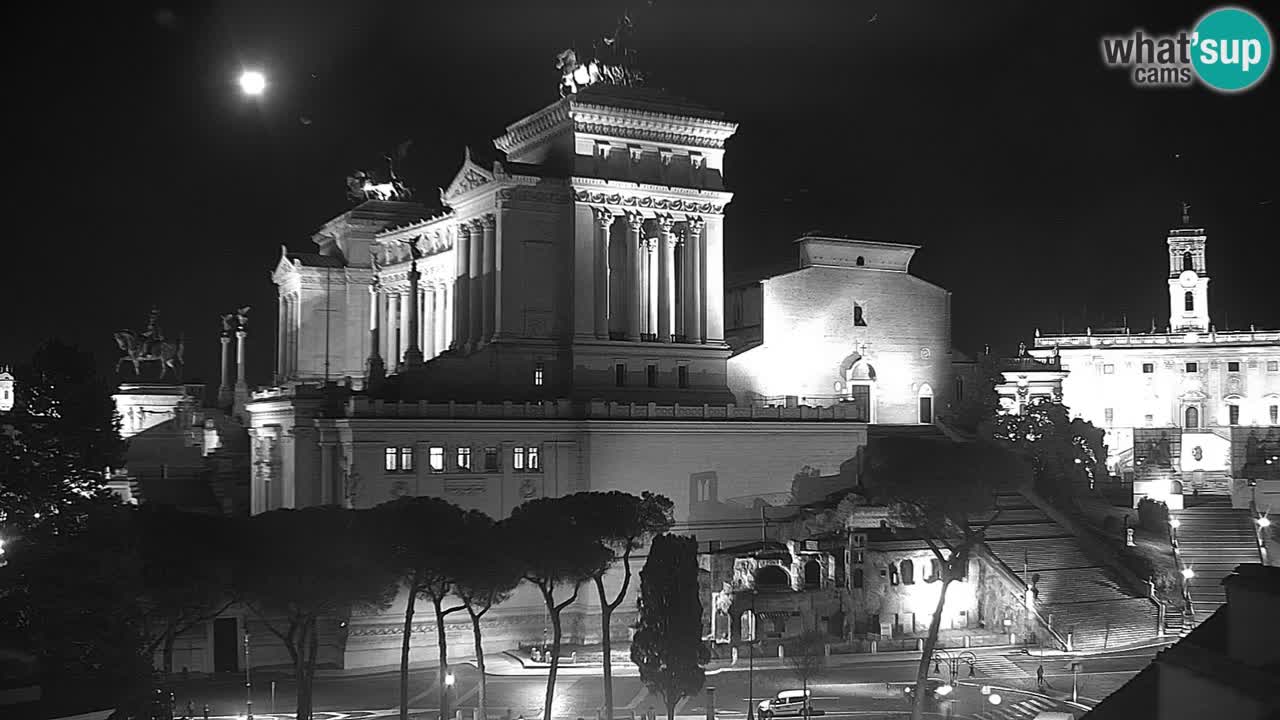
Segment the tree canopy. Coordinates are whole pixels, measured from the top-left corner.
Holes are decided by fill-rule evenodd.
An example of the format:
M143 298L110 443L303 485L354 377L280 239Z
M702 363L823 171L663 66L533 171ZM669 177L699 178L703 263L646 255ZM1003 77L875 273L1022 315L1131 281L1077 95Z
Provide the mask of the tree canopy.
M675 707L681 699L695 694L702 688L705 678L705 665L710 659L709 649L702 640L702 605L699 593L697 547L694 538L661 534L653 540L647 561L640 574L639 617L631 649L631 660L638 666L641 679L650 689L663 697L670 719L674 718Z
M1027 405L1023 413L999 415L992 423L992 439L1031 460L1035 489L1050 498L1065 498L1082 489L1091 488L1096 481L1107 477L1105 462L1108 452L1105 442L1105 431L1080 418L1072 419L1068 407L1059 402L1041 398Z

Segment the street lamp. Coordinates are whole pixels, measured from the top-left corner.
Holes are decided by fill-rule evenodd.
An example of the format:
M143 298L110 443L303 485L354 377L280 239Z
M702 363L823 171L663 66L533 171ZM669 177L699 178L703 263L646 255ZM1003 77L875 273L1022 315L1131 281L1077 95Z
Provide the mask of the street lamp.
M265 76L261 71L245 69L241 74L238 81L242 92L248 96L255 97L260 96L264 93L266 85L266 80Z
M1262 515L1256 519L1257 525L1261 528L1266 528L1270 526L1271 522L1267 515Z
M1194 570L1189 566L1182 569L1181 573L1184 579L1187 580L1193 579L1195 576Z
M975 677L975 663L977 659L973 652L967 651L954 655L944 649L937 649L933 651L934 672L941 674L940 664L946 662L949 673L949 683L938 688L935 692L941 696L945 696L953 690L959 674L959 667L961 663L967 664L969 668L969 678Z

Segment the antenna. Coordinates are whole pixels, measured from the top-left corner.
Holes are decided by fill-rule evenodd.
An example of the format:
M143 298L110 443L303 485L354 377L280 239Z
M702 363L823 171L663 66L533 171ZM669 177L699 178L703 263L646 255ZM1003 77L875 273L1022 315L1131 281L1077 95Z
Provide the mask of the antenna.
M330 379L330 337L331 315L331 274L332 266L326 263L326 297L325 320L325 347L324 370L324 384L327 385Z

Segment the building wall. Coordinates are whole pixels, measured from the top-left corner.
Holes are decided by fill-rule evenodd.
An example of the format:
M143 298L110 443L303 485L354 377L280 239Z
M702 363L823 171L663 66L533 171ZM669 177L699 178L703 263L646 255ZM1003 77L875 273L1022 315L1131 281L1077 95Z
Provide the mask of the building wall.
M942 583L937 581L926 581L933 555L930 550L880 550L869 548L863 551L863 563L853 563L850 574L850 603L855 627L864 632L878 633L880 629L872 624L877 617L880 624L893 623L895 633L910 634L926 631L934 613ZM976 627L978 622L978 589L981 578L978 559L971 562L968 580L953 582L947 592L941 629ZM911 560L912 583L904 582L903 560ZM862 570L863 585L861 589L854 587L853 575Z

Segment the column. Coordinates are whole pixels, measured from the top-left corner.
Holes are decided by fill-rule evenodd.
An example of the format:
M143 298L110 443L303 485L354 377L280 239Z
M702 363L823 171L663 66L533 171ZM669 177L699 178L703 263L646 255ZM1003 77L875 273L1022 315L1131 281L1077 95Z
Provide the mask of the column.
M397 327L398 345L396 358L400 361L398 365L403 365L403 360L410 346L410 329L408 321L410 295L407 290L402 289L397 292L398 297L397 304L398 308L396 316Z
M300 323L296 297L292 294L285 297L287 318L286 327L286 351L285 356L286 376L291 377L296 376L298 369L297 355L298 351L298 334Z
M495 235L496 231L496 220L492 214L486 214L481 219L483 241L481 265L481 310L482 316L480 342L487 343L492 340L494 333L496 277Z
M470 225L471 237L468 260L468 293L467 298L469 323L468 332L464 338L469 348L475 348L482 333L482 278L483 227L478 220L473 220Z
M641 232L644 220L637 214L626 215L627 230L628 272L629 289L627 302L629 313L626 339L633 342L640 340L641 324L641 310L643 302L642 268L641 264L642 254L640 245L641 241Z
M368 384L375 384L381 381L385 375L385 366L380 351L381 340L380 336L379 321L381 297L376 276L370 287L370 354L367 361L366 378Z
M602 208L593 208L596 222L596 240L594 245L595 259L595 334L598 339L609 339L609 306L610 302L609 277L609 251L610 229L614 221L614 216L612 212Z
M399 300L399 295L394 291L388 291L387 296L388 301L387 318L388 350L387 356L389 361L393 366L399 356L400 347L403 347L400 343Z
M456 280L451 295L454 319L451 335L451 347L462 349L470 336L469 323L469 291L470 287L469 262L471 243L471 230L468 224L462 223L455 227L455 236ZM460 297L463 302L457 302Z
M442 351L453 346L456 329L454 325L455 287L451 285L446 285L441 288L442 308L441 322L443 326L442 339L443 337Z
M282 381L285 375L285 360L287 341L287 305L284 295L279 295L278 300L278 331L276 372L277 382ZM224 343L224 358L227 351Z
M336 504L341 500L340 493L335 486L335 442L322 439L320 443L320 505Z
M232 397L230 359L230 349L231 337L229 332L225 330L220 335L221 347L221 379L218 394L218 407L223 408L230 406Z
M646 294L647 299L645 311L644 332L656 338L658 331L657 322L657 311L659 300L658 255L657 251L660 238L649 238L645 240Z
M409 287L405 296L406 300L405 313L407 317L405 324L406 348L403 360L403 367L411 369L421 366L423 359L420 343L420 289L419 285L421 274L416 268L416 259L411 261L411 266L409 272Z
M724 342L724 317L723 312L724 300L723 249L723 216L718 215L707 218L702 238L702 269L704 313L703 331L707 343L720 344Z
M247 385L245 373L246 344L247 332L243 327L236 329L237 345L237 373L236 388L237 392L247 389Z
M423 314L423 341L424 357L429 359L438 354L436 339L435 296L434 287L430 286L423 290L422 300Z
M673 327L674 295L674 253L676 237L673 232L674 220L668 216L658 220L660 232L657 245L658 259L658 299L657 304L658 318L657 325L658 341L666 343L671 342Z
M703 343L702 315L703 295L705 289L703 280L702 233L704 221L696 216L686 220L686 235L685 262L689 288L686 298L686 321L685 321L687 341L691 343Z

